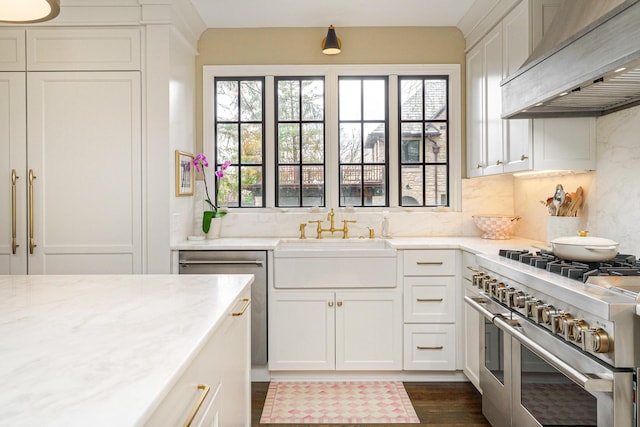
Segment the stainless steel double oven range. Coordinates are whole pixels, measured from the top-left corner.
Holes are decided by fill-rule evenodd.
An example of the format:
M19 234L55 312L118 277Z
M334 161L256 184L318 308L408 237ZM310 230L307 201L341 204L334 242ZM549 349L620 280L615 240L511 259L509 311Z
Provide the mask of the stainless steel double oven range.
M473 283L479 294L465 297L466 303L479 312L484 320L478 327L480 346L480 386L482 390L483 413L493 426L583 426L640 427L636 402L636 380L639 374L640 346L640 323L636 312L640 304L640 263L632 256L619 256L623 259L596 265L564 262L545 252L501 251L499 255L477 255L478 270L473 277Z

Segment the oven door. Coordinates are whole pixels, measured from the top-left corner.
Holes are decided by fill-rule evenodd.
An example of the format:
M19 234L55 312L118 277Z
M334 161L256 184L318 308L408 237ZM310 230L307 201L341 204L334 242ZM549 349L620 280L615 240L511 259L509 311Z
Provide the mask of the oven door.
M503 314L507 309L486 297L465 298L466 302L486 317L493 326L504 333L505 357L511 363L505 366L505 389L510 388L509 399L503 394L498 398L510 401L510 425L519 427L540 426L582 426L613 427L633 425L633 373L629 370L617 370L599 362L516 313ZM483 413L494 426L506 425L503 407L497 424L491 419L492 413L485 413L485 395L488 402L495 400L494 396L484 394L483 372L490 371L485 365L486 371L481 370L481 385L483 389ZM487 403L487 410L492 408L497 404Z
M509 312L498 304L490 300L485 300L480 297L464 297L468 304L482 315L479 340L480 346L479 374L480 388L482 392L482 410L483 414L493 427L503 427L511 425L511 356L512 338L493 323L493 319L499 314L505 314ZM476 301L483 300L480 310L477 304L469 303L469 300Z

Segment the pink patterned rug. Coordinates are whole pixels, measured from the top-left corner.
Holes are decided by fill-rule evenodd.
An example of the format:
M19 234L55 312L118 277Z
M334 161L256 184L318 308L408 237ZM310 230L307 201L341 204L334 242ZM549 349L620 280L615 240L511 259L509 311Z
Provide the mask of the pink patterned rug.
M270 382L260 422L262 424L281 423L285 424L302 423L327 424L375 424L420 423L402 382L384 381L371 381L363 382L348 381L344 382Z

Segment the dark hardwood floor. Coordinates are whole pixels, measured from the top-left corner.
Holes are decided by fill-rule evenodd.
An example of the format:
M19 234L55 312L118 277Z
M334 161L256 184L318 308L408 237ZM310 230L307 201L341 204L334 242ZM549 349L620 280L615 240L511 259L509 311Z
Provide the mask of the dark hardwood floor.
M396 424L396 426L448 426L471 427L490 426L482 414L481 405L481 396L471 383L404 383L406 389L421 423L417 424ZM306 427L347 426L340 424L318 424L314 425L308 424L259 424L260 419L269 384L268 382L257 382L252 384L252 426L289 427ZM382 424L360 424L359 427L380 427Z

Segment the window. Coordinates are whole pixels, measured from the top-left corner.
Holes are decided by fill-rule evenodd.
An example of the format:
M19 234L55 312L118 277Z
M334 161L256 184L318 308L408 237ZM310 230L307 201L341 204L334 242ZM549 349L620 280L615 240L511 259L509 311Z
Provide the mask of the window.
M339 90L338 94L339 104L339 206L388 206L387 185L387 142L388 138L387 77L350 77L339 77Z
M276 95L276 163L277 167L276 180L276 206L283 207L325 206L325 121L324 79L320 77L310 78L299 78L283 77L275 79Z
M399 77L399 122L400 198L400 206L449 206L449 185L448 84L447 76L411 76L409 77Z
M217 204L231 208L280 208L293 211L313 207L351 207L373 211L400 208L408 210L454 210L460 208L461 174L461 109L460 66L447 64L415 65L287 65L205 66L203 70L203 131L204 151L212 154L217 167L225 160L232 161L227 176L221 181Z
M265 207L263 182L264 170L264 113L264 78L216 78L215 83L215 161L217 169L225 160L231 162L225 174L225 178L219 181L216 177L218 188L215 197L218 205L232 207Z

